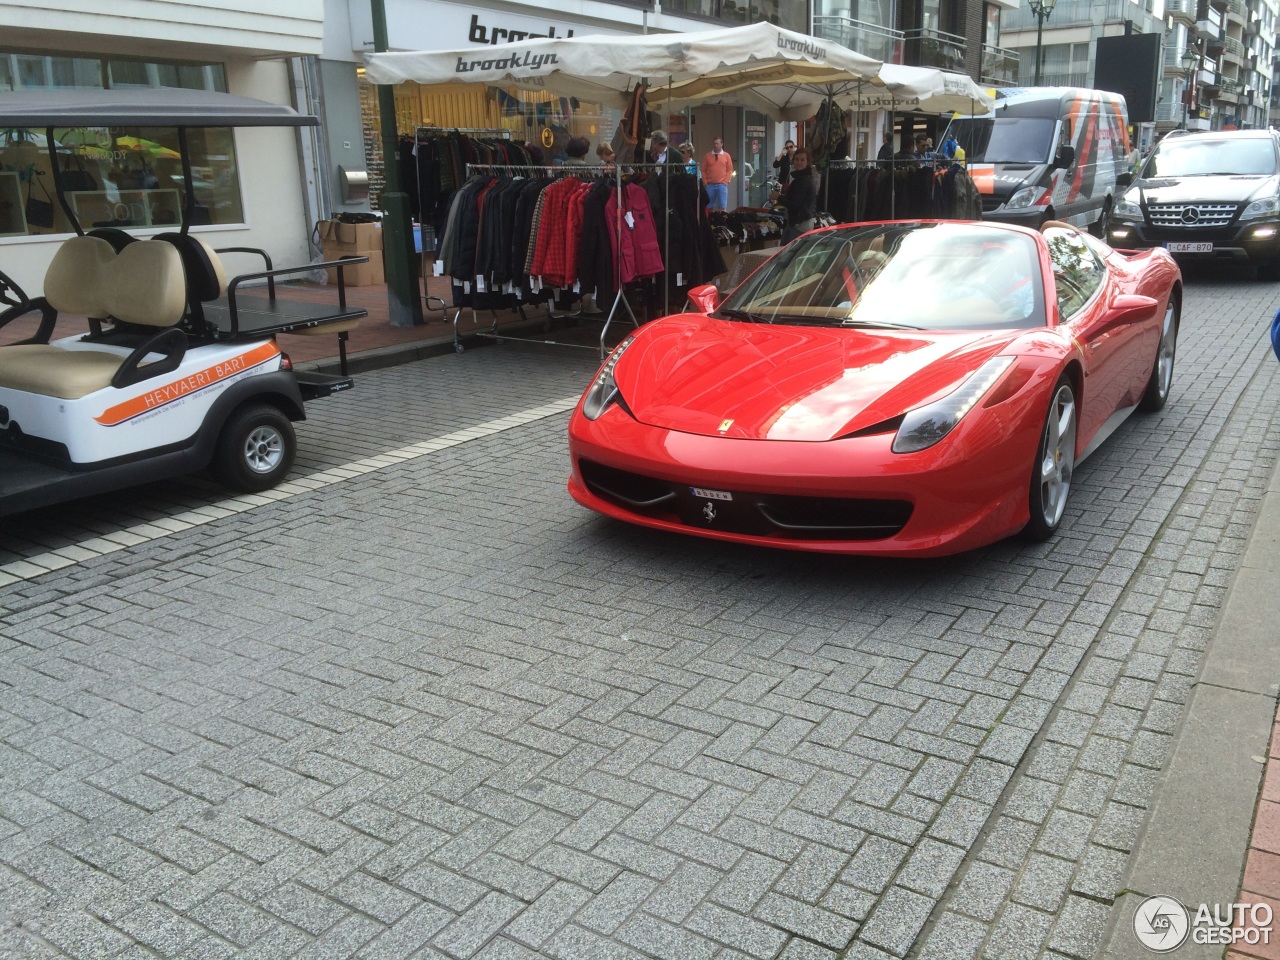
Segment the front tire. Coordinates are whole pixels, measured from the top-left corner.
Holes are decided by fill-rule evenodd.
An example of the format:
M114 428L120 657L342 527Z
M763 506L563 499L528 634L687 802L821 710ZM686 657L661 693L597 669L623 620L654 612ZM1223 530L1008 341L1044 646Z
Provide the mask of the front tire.
M244 492L259 492L275 486L283 479L293 464L296 454L296 435L291 422L279 409L267 403L258 402L245 405L236 410L224 425L218 441L213 464L214 472L227 487Z
M1144 412L1157 412L1165 406L1171 389L1176 351L1176 342L1180 310L1175 296L1171 294L1162 324L1156 359L1144 394L1139 404L1139 409Z
M1110 222L1112 210L1112 199L1107 197L1100 212L1098 220L1094 223L1094 235L1100 239L1106 240Z
M1033 464L1029 496L1030 519L1023 532L1027 539L1038 542L1049 539L1057 532L1063 518L1075 467L1077 427L1077 404L1070 378L1064 373L1054 388L1036 460Z

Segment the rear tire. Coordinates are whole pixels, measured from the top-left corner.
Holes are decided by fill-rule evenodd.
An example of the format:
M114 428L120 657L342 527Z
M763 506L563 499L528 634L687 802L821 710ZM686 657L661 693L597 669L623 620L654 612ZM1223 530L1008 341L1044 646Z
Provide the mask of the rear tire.
M275 486L283 479L293 464L296 454L296 435L291 422L279 409L265 402L254 402L238 408L225 423L218 440L213 465L214 474L228 487L242 492L259 492Z
M1076 457L1077 405L1070 378L1064 373L1054 387L1036 458L1032 466L1029 499L1030 518L1022 533L1025 538L1035 542L1046 541L1057 532L1063 518L1073 476Z
M1156 358L1151 375L1144 394L1138 406L1142 412L1157 412L1165 406L1171 389L1176 351L1176 341L1179 322L1180 308L1175 296L1171 295L1165 311Z

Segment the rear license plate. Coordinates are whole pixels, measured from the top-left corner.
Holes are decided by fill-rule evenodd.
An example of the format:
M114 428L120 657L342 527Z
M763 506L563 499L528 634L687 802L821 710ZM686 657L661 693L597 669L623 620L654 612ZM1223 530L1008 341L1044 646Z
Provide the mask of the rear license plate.
M1165 245L1170 253L1210 253L1214 250L1212 242L1170 242Z
M732 501L733 498L730 492L714 490L702 488L691 487L690 489L693 496L697 498L712 500L728 501Z

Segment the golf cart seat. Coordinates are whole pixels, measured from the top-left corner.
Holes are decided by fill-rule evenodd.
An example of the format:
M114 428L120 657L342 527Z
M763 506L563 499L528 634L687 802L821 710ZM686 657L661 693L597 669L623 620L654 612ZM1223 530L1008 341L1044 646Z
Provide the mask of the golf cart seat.
M137 241L117 254L105 239L77 236L64 243L47 272L45 296L55 308L100 320L108 318L136 327L158 328L158 332L140 337L137 345L127 354L92 348L95 344L79 341L67 348L41 343L23 343L0 348L0 387L65 399L77 399L110 386L125 386L176 368L186 349L186 336L174 327L182 320L186 296L186 284L180 256L171 245L154 241ZM159 353L160 359L144 364L143 358Z

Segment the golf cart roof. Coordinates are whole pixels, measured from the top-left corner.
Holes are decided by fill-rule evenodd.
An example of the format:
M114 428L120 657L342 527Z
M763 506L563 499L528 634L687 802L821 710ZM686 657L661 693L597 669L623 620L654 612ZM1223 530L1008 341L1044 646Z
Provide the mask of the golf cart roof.
M0 128L30 128L100 126L239 127L248 126L318 126L317 117L299 114L290 107L216 91L170 88L72 89L30 92L0 91Z

